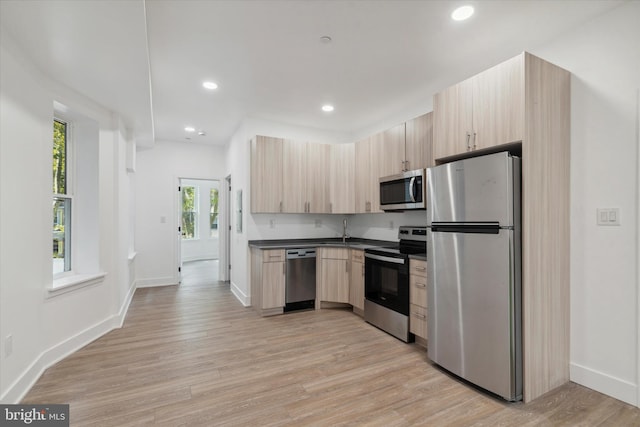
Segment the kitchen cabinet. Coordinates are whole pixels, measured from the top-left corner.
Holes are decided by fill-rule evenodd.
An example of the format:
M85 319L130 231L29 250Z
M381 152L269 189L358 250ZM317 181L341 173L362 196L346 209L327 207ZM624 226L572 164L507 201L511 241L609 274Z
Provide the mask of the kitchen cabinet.
M330 207L329 192L330 188L329 181L330 144L307 143L307 175L306 184L307 204L307 213L330 213Z
M263 250L251 248L251 290L252 306L257 312L263 316L282 314L285 303L285 277L286 273L285 264L285 252L283 249L273 250Z
M405 133L406 137L405 144L405 162L404 166L406 170L411 170L427 168L434 165L432 154L433 136L433 112L429 112L406 122L405 125Z
M376 146L376 154L379 158L378 178L391 175L397 174L405 170L406 159L405 158L405 124L403 123L382 132L382 146Z
M433 156L436 160L505 144L522 141L524 133L524 54L489 69L475 76L442 91L434 96L434 116L433 135L436 142L433 148Z
M353 307L354 312L362 316L364 315L364 302L365 298L364 281L364 277L365 273L364 268L364 251L362 250L351 249L350 252L349 279L349 302Z
M251 213L258 213L262 212L267 213L282 212L283 194L283 151L283 139L263 136L256 136L251 142Z
M410 273L410 319L409 323L410 327L410 332L426 341L427 337L427 291L426 287L427 279L426 280L427 266L426 261L413 259L410 259L410 265L409 263ZM418 340L416 340L420 343L425 344Z
M330 213L329 191L329 163L330 145L304 142L305 141L283 140L283 146L282 177L283 181L282 208L281 213Z
M318 248L317 257L317 282L320 288L319 299L321 301L340 303L350 303L349 278L348 262L349 260L349 249L345 248Z
M334 144L330 145L329 167L329 197L330 199L329 208L330 213L345 213L347 214L355 212L355 144L350 143L348 144Z
M282 154L283 158L282 163L283 190L282 199L282 212L293 213L299 213L306 212L307 204L308 200L307 195L307 146L305 142L290 140L286 138L283 142Z
M571 74L567 71L526 52L514 58L434 95L434 160L441 163L463 157L509 149L516 149L521 156L522 218L522 312L523 400L527 403L569 381L570 243L570 86ZM466 132L476 133L467 137Z
M379 201L379 179L381 176L381 168L380 164L383 157L384 144L383 133L378 133L355 143L355 175L356 173L355 200L356 204L355 209L355 213L372 213L381 212Z

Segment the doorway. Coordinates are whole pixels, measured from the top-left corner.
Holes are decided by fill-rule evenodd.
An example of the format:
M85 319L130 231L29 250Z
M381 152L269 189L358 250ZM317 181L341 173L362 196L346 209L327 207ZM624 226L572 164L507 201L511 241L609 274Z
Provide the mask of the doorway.
M179 208L180 212L179 221L179 261L180 281L182 282L185 264L190 263L214 261L217 265L220 255L220 232L219 228L221 203L220 192L220 180L215 180L179 178L180 197Z

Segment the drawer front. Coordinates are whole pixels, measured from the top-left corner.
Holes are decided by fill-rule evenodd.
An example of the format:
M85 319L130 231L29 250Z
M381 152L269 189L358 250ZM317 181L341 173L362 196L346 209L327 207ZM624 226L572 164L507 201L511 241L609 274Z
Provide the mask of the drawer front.
M356 262L364 263L364 251L362 250L352 249L351 252L351 261Z
M412 304L410 306L410 332L422 338L427 339L427 312L425 308Z
M318 253L321 258L328 259L340 259L349 260L349 249L337 248L319 248Z
M426 277L418 276L412 274L410 277L410 303L425 308L427 307L427 296L426 281Z
M426 261L422 260L411 259L410 262L410 274L425 277L427 276L427 265Z
M283 250L263 250L263 262L284 262L285 260L285 251Z

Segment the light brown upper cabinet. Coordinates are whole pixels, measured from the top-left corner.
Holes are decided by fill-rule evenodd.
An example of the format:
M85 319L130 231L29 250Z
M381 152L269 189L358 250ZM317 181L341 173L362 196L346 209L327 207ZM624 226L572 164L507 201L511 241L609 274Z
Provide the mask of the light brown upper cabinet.
M502 63L434 95L434 113L433 136L435 143L433 147L433 156L436 160L469 152L504 144L522 141L524 133L524 90L524 54Z
M285 139L282 145L282 165L281 169L282 179L282 209L278 212L289 213L328 213L330 208L329 193L329 162L330 146L326 144L318 144Z
M405 162L404 166L406 170L423 169L434 165L432 155L433 133L433 112L429 112L406 122L405 125L405 133L406 137L405 144Z
M355 213L368 213L381 212L379 204L379 182L381 166L381 153L384 147L383 142L383 134L379 133L371 136L361 141L355 142Z
M398 125L382 132L383 145L379 152L381 157L381 162L379 172L379 177L393 175L406 171L425 168L433 166L432 157L433 123L433 113L430 112Z
M330 144L329 173L330 188L329 191L330 202L329 204L331 213L351 213L355 212L355 144L350 143L346 144Z
M251 142L251 213L267 213L282 212L283 196L283 139L261 136L256 136Z

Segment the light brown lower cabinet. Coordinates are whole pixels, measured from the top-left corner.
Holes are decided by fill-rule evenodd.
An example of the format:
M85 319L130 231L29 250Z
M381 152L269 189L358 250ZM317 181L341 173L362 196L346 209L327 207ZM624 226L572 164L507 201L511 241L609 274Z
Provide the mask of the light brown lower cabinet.
M427 269L426 261L422 260L410 259L410 319L409 323L410 327L410 332L426 341L427 337L427 281L426 277Z
M342 303L350 303L349 278L349 249L344 248L319 248L317 252L317 282L319 290L319 301Z
M253 248L251 250L251 290L252 306L257 312L263 316L282 314L285 303L285 252L283 249L273 250L264 250Z
M351 251L349 271L349 290L350 294L349 298L349 302L353 307L353 311L357 314L363 316L364 314L364 301L365 297L364 284L364 251L353 249Z

